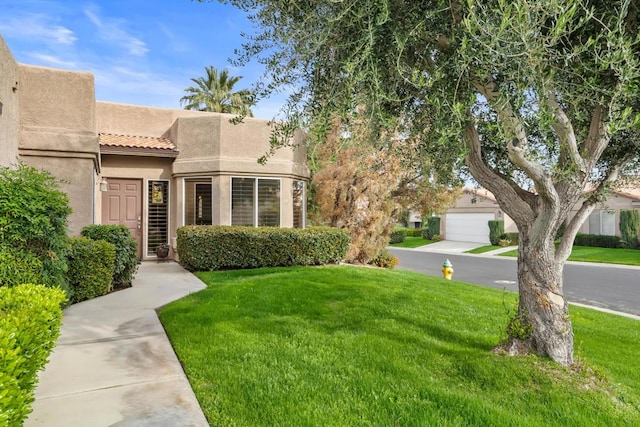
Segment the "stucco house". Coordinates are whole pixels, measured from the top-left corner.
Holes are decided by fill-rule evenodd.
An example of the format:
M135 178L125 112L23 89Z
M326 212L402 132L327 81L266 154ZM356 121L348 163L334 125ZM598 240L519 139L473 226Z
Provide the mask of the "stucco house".
M70 217L70 232L75 235L85 226L91 224L125 224L138 241L140 259L155 259L155 248L161 243L175 244L176 229L182 225L199 224L298 227L305 227L306 183L309 177L302 131L295 135L292 142L295 147L278 150L263 166L256 160L268 151L271 128L269 121L248 118L236 125L230 123L231 115L128 105L96 101L93 74L34 66L17 63L0 35L0 165L7 166L20 161L51 173L63 182L61 188L68 194L73 212Z
M455 241L463 241L489 244L489 235L488 220L504 220L505 232L517 232L517 228L513 220L501 210L493 194L486 189L464 188L460 197L441 219L441 234L444 239ZM580 229L579 233L606 235L620 235L619 223L621 210L640 209L640 189L634 188L629 188L611 192L605 203L596 207ZM574 214L579 206L575 206L573 212Z

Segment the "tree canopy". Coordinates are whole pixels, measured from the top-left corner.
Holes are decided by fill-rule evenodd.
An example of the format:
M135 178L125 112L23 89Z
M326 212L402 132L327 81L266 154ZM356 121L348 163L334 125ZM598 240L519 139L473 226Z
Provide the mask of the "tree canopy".
M186 110L191 110L237 114L252 117L251 106L255 105L254 99L250 90L244 89L234 92L234 87L242 78L242 76L230 76L228 70L223 70L219 73L215 67L210 66L206 68L206 76L190 79L196 86L191 86L185 89L186 95L181 98L181 103Z
M303 118L313 132L326 132L333 113L348 118L357 111L366 111L370 127L381 132L392 129L423 142L417 147L422 156L432 159L440 178L452 177L452 172L467 171L482 185L494 193L501 207L515 222L520 233L518 267L520 298L518 318L532 329L530 336L512 339L504 348L513 353L534 350L568 366L573 360L573 334L562 287L562 270L579 227L622 175L638 173L640 151L640 42L638 18L640 0L485 0L226 0L248 12L259 31L245 41L239 62L255 58L265 64L270 82L263 85L261 95L285 84L296 88L287 109L291 119ZM557 250L554 244L555 232L565 224L566 228Z

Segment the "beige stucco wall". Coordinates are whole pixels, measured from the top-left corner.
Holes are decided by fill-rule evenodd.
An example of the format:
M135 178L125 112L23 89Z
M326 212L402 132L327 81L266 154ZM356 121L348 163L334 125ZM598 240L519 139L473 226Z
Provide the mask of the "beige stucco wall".
M293 176L303 179L309 178L309 171L306 165L306 152L303 147L297 149L285 148L278 150L268 161L266 165L260 165L256 160L269 151L269 141L272 129L266 120L251 118L245 118L242 123L236 125L229 122L235 115L158 108L103 102L96 102L96 125L99 133L108 133L169 138L178 148L179 154L174 163L173 172L176 176L200 175L204 173L246 173L263 176ZM299 131L293 139L301 143L305 136Z
M597 214L601 210L615 212L615 231L616 235L620 236L620 210L636 210L640 209L640 200L616 193L610 193L605 203L597 205L594 210L594 214ZM582 225L579 231L580 233L591 234L599 234L599 230L590 230L589 225L589 218ZM570 219L574 216L579 208L581 203L578 203L573 209L570 215Z
M142 229L146 230L146 221L148 213L148 205L147 196L149 180L167 180L169 184L169 237L175 236L176 224L175 218L178 214L175 201L177 196L171 173L172 158L127 156L103 154L101 172L97 180L96 205L96 210L98 213L102 212L102 198L99 189L100 182L104 177L107 181L111 178L119 178L142 179L142 206L143 214ZM142 251L143 259L148 259L146 248L147 244L147 232L143 232ZM100 215L99 213L95 222L100 223Z
M101 176L127 178L170 179L171 210L170 235L175 238L177 228L184 225L184 178L200 178L211 179L214 196L212 218L214 224L231 225L231 178L235 176L278 178L281 182L281 227L293 227L292 184L294 179L308 180L309 171L306 165L306 151L302 145L297 149L285 148L276 151L263 166L257 160L269 151L269 143L272 129L267 121L245 117L242 123L235 125L230 122L234 115L177 110L162 109L102 102L96 102L96 123L98 133L108 133L169 138L177 147L179 153L172 164L172 159L143 160L135 156L121 156L103 155L102 172ZM293 139L301 144L305 137L304 133L298 132Z
M18 158L19 122L19 99L18 66L2 37L0 34L0 101L1 105L0 122L0 166L8 166L16 163Z
M63 182L61 188L67 193L73 211L69 218L69 230L71 234L78 234L81 228L94 222L94 207L95 173L99 168L99 150L95 125L95 109L94 82L92 74L18 64L20 116L19 155L29 165L46 170Z

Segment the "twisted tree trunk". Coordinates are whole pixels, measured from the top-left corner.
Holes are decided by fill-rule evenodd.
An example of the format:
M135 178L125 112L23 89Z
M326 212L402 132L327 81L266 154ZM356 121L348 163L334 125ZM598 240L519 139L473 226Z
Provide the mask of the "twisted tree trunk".
M573 363L573 332L568 310L568 305L563 292L563 262L554 261L553 240L540 243L535 239L530 239L522 232L519 243L518 270L519 298L518 315L530 332L529 337L510 337L506 347L511 354L517 354L527 352L531 349L542 355L546 355L562 365L567 366Z

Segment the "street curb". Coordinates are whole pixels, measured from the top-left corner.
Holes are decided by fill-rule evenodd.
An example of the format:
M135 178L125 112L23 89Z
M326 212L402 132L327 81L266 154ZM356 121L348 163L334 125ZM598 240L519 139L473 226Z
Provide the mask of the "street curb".
M605 308L590 305L574 302L569 301L568 304L584 308L592 309L598 311L606 313L620 316L640 321L640 316L628 313L613 310Z

